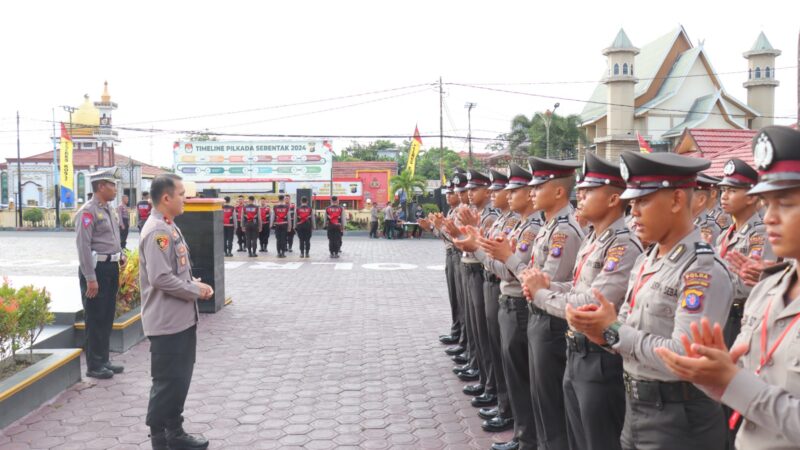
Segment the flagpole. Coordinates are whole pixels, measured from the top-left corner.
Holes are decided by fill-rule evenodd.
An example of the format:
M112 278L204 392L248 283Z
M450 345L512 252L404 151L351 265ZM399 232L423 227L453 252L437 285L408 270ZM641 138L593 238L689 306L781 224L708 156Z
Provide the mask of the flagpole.
M440 111L440 156L439 169L440 181L444 180L444 166L443 161L444 157L443 134L443 97L442 78L440 75L439 82L439 89Z
M21 169L20 143L19 120L19 113L17 110L16 119L17 145L17 166L18 202L17 207L18 213L19 227L23 227L22 200L22 196Z
M57 156L56 133L54 108L52 109L53 142L53 154L54 176L54 197L56 216L56 229L61 229L60 216L60 204L59 173L59 168Z

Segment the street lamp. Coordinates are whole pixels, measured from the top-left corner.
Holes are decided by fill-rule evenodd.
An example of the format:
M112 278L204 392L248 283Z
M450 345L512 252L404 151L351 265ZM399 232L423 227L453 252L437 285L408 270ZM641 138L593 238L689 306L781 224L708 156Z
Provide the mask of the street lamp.
M541 116L544 122L546 129L546 158L550 158L550 135L549 131L551 122L552 121L552 117L555 113L556 109L560 106L560 103L555 103L552 111L548 109L544 114L538 113L535 114Z
M468 135L469 167L471 170L473 167L472 143L471 138L471 110L477 106L477 103L471 102L467 102L465 105L468 111Z

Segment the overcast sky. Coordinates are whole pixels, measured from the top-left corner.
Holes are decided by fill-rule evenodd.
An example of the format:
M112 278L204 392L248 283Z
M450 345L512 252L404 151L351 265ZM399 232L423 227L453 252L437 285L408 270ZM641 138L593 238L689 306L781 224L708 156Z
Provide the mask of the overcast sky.
M56 107L56 120L69 120L59 105L80 106L84 93L99 101L104 81L108 79L112 100L120 104L114 116L114 125L175 130L209 130L230 133L334 135L411 135L416 123L423 135L439 134L439 89L431 86L441 75L446 83L543 83L494 86L503 89L575 99L588 99L605 66L603 51L622 26L634 44L639 47L683 24L694 45L702 40L716 72L739 72L720 76L727 91L745 102L746 61L742 56L762 30L783 55L778 58L776 108L777 123L790 123L796 115L797 46L800 11L799 1L612 1L541 2L537 1L379 1L205 2L151 1L123 2L78 1L4 2L0 6L0 40L3 46L0 92L0 160L16 155L15 112L20 110L23 156L50 150L51 108ZM560 102L559 114L580 113L584 103L446 85L444 134L466 136L467 123L466 102L478 103L471 116L474 137L493 137L508 130L511 118L518 113L531 114ZM173 142L180 134L121 131L120 152L146 162L171 167ZM271 107L416 85L422 86L284 108ZM464 139L446 139L445 146L466 151ZM423 147L438 146L438 138L423 138ZM349 143L349 139L335 139L336 150ZM474 150L482 150L487 142L475 142ZM256 109L245 113L221 114Z

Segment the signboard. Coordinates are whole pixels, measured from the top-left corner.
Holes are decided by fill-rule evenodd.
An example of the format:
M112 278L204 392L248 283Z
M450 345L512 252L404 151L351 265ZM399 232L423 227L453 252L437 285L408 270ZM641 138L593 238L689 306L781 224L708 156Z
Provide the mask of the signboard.
M364 201L368 200L380 204L384 204L390 200L389 187L389 182L391 171L387 170L358 170L356 172L364 187Z
M330 180L332 171L331 141L312 140L305 141L176 141L173 146L175 172L185 180L201 183L211 183L223 189L222 183L246 183L251 186L255 183L269 183L262 186L265 190L271 188L271 183L278 181L315 181Z
M336 179L333 183L333 195L338 197L342 200L362 200L363 192L362 182L357 178L347 179ZM330 198L331 192L331 187L330 182L289 182L285 183L285 192L290 193L296 193L298 189L311 189L313 194L317 200L326 200Z

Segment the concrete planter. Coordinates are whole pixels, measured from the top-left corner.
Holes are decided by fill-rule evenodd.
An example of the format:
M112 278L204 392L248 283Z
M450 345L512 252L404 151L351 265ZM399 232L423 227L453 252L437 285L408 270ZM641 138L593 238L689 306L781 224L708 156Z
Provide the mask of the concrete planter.
M114 321L110 338L110 351L120 353L124 352L140 342L145 338L141 321L141 316L140 307L136 308L121 316ZM75 347L83 347L85 340L85 322L76 322L75 327Z
M81 377L80 357L81 349L49 349L47 350L34 350L34 354L49 355L44 359L6 379L0 383L0 430L39 407L44 403L79 381Z

